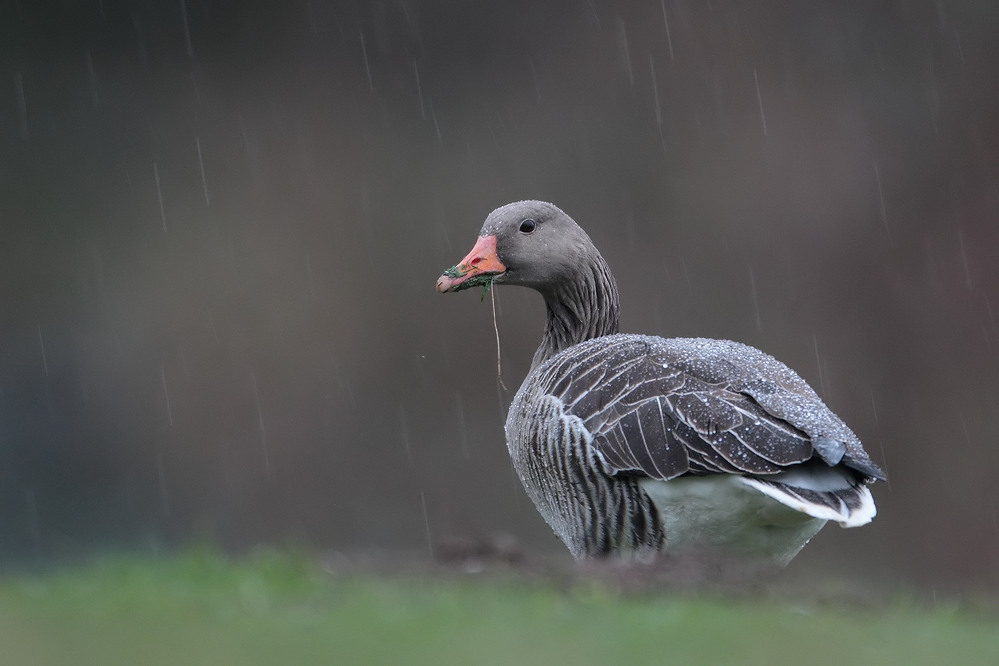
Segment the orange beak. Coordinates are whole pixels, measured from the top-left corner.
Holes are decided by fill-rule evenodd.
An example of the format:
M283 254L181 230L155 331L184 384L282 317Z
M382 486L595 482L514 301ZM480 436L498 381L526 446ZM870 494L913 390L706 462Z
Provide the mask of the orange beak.
M499 260L496 251L496 245L497 239L495 235L480 236L472 249L464 259L457 265L445 271L438 280L436 286L437 291L441 293L451 292L489 283L491 278L506 271L507 267Z

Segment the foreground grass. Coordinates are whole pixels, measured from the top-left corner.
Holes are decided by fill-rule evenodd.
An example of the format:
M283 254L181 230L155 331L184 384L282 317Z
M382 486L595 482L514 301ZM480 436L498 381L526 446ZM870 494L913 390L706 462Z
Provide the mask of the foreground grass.
M41 577L0 579L0 661L5 664L603 664L615 663L884 664L999 663L999 628L994 619L952 609L928 611L903 602L879 608L820 607L810 604L661 596L621 596L594 585L567 590L504 579L470 581L332 577L320 571L307 559L263 554L235 564L210 553L165 560L117 560Z

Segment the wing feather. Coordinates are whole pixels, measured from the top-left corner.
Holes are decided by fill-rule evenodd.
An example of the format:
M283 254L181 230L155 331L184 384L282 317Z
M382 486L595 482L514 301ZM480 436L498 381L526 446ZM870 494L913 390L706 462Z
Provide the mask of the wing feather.
M554 358L540 379L551 386L546 392L562 401L566 413L579 418L592 436L591 446L602 456L609 472L639 474L665 480L686 474L730 473L769 476L816 457L828 465L844 464L864 476L880 478L884 475L869 459L855 436L800 378L782 364L755 349L727 341L658 338L617 335L586 342Z

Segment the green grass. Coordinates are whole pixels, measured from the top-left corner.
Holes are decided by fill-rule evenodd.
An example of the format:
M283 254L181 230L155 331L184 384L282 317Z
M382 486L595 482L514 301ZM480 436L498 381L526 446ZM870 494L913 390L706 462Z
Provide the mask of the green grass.
M999 625L996 618L952 608L928 610L903 601L878 607L738 599L619 595L598 584L563 588L511 578L467 580L328 576L312 565L308 557L266 554L235 562L207 552L170 559L118 559L38 577L0 578L0 664L34 664L656 664L942 664L999 663Z

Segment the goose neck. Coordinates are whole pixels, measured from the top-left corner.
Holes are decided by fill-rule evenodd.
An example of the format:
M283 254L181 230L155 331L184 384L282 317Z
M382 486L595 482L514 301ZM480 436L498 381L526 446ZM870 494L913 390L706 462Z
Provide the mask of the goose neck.
M579 266L572 279L563 281L541 292L546 304L547 318L545 330L541 344L535 354L532 366L532 371L549 358L570 347L590 339L617 333L619 329L619 299L616 283L605 261L598 255L592 262Z

